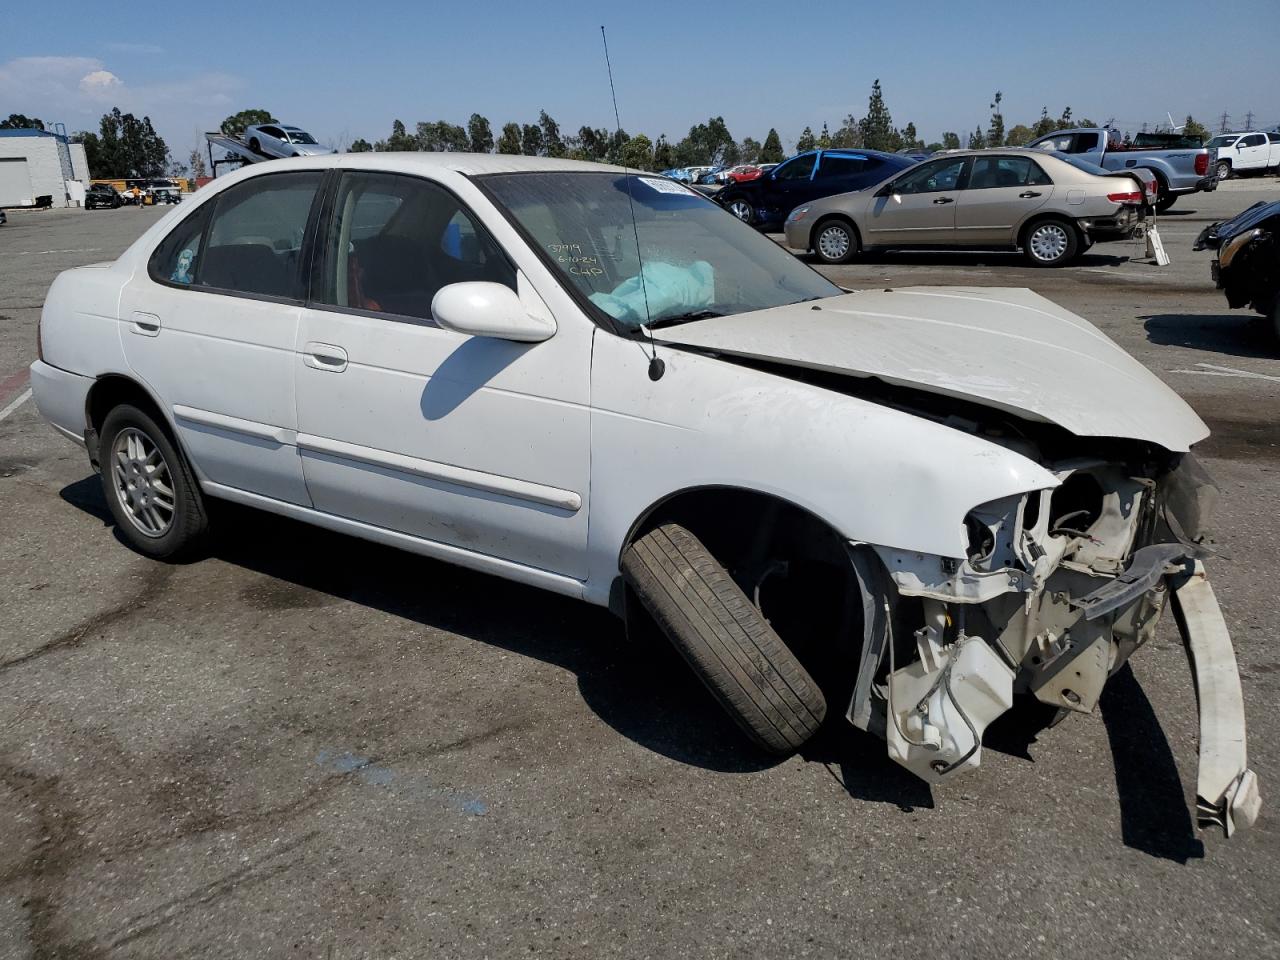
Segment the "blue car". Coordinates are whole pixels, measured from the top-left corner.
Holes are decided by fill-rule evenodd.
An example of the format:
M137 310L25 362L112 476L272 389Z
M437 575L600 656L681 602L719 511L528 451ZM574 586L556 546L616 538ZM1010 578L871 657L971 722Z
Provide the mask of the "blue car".
M744 221L764 230L781 228L789 212L799 205L828 196L862 189L880 182L915 163L910 157L878 151L843 149L810 151L791 158L757 179L741 183L730 183L715 195L714 199Z

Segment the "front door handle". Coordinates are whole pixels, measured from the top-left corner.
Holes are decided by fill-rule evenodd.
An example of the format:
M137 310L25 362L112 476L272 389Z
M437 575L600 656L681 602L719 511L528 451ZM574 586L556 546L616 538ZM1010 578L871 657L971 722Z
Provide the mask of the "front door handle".
M157 315L136 311L131 314L129 330L133 333L142 336L157 337L161 329L161 320Z
M937 205L944 204L948 204L954 202L953 198L945 197L940 197L933 200L933 204Z
M1019 198L1033 198L1041 196L1041 192L1031 191L1026 191L1019 194Z
M339 373L344 372L348 365L348 354L344 349L338 346L319 342L307 342L304 348L304 364L311 368L328 372Z

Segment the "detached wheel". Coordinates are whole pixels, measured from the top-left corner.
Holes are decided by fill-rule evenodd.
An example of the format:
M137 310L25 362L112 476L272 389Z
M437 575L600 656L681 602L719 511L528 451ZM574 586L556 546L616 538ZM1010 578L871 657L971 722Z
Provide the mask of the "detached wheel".
M852 259L858 251L858 240L852 226L843 220L830 220L818 225L814 233L813 248L819 260L827 264L842 264Z
M750 224L754 223L755 216L753 208L749 202L741 198L737 198L730 201L727 205L727 209L736 217L746 223Z
M622 574L648 612L706 686L752 741L770 753L787 755L796 751L817 732L826 714L826 703L820 688L729 575L690 531L676 524L665 524L644 535L624 552Z
M1080 246L1078 232L1074 225L1061 220L1054 219L1037 222L1030 227L1026 233L1023 245L1026 257L1034 266L1051 267L1059 266L1068 262L1077 255Z
M157 559L176 558L194 548L207 529L207 516L202 495L185 460L172 442L167 432L150 415L131 405L121 405L112 409L105 419L100 437L99 459L105 496L121 533L138 552Z
M1219 161L1216 166L1216 176L1219 181L1224 181L1230 179L1232 172L1232 168L1229 161Z

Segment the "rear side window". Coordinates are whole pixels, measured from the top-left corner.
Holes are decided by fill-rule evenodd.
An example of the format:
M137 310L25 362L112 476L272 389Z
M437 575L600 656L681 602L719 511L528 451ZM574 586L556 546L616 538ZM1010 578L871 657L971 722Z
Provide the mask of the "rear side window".
M1019 157L988 157L975 158L968 186L969 190L1034 185L1047 185L1052 182L1046 173L1031 158Z
M867 158L860 156L823 155L816 175L816 179L826 179L859 175L867 169Z
M195 280L195 285L231 292L296 300L303 297L301 262L307 223L322 175L319 171L275 174L252 178L225 191L217 197Z
M149 261L149 276L158 282L171 284L190 285L194 282L195 274L199 265L203 236L214 204L210 202L202 205L192 214L181 221L157 247Z
M1252 134L1241 139L1239 146L1244 147L1251 147L1261 145L1267 141L1264 136L1260 134Z

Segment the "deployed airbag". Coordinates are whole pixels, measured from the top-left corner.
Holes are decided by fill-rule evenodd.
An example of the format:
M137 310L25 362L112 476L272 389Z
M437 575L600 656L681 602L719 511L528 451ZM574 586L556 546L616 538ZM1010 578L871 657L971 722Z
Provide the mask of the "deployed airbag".
M589 299L616 320L631 327L637 328L650 321L710 307L715 301L713 269L708 261L695 261L684 266L659 261L644 264L640 273L618 284L611 293L592 293Z

